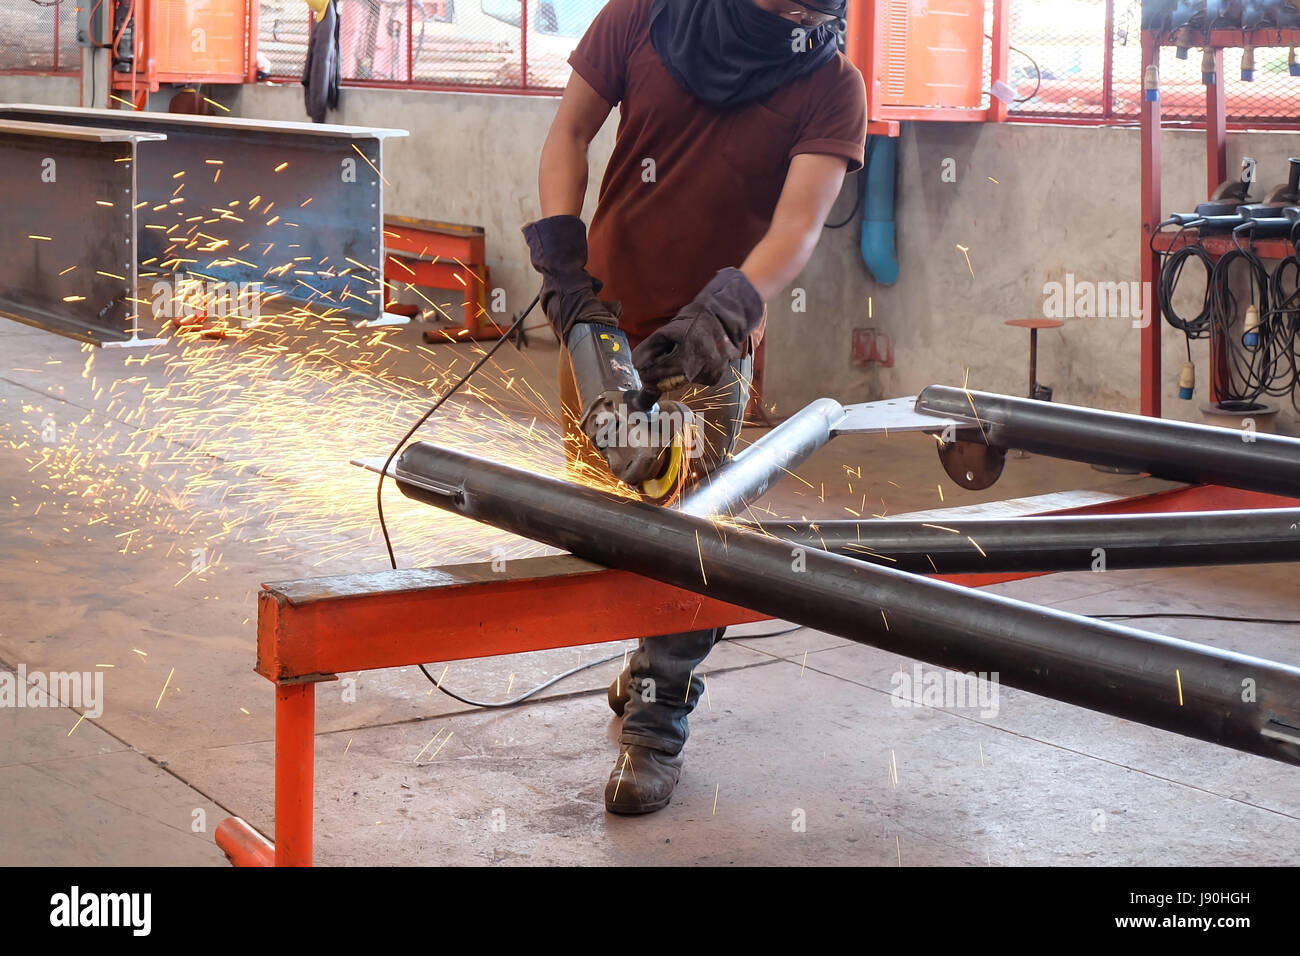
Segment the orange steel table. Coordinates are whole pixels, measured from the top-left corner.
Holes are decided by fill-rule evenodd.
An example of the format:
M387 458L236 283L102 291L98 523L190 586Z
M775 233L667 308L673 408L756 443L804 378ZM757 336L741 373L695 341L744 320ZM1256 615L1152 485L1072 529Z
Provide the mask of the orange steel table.
M505 330L492 321L486 307L486 286L488 279L485 250L485 235L482 227L389 215L384 218L385 256L383 274L385 280L440 289L462 290L465 296L463 326L464 332L456 338L477 339L500 338Z
M569 555L511 560L500 573L489 563L357 574L264 585L258 599L257 672L275 684L274 845L238 816L226 819L216 828L215 841L236 866L311 866L314 793L315 683L336 680L339 673L490 656L613 641L768 620L767 616L627 572L606 569ZM1296 499L1213 486L1195 486L1054 512L1058 514L1119 514L1296 507ZM973 587L1037 576L1035 572L942 576L943 580Z

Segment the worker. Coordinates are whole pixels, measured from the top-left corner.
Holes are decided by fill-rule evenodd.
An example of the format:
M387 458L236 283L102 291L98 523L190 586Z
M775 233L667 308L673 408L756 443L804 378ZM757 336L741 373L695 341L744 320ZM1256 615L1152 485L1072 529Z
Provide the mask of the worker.
M523 227L534 267L543 275L542 307L563 344L574 322L616 324L627 334L642 382L667 388L662 397L682 400L697 413L702 448L695 471L706 474L734 450L748 402L755 344L763 332L767 303L792 281L808 261L847 173L863 167L867 106L861 73L837 49L834 27L848 0L608 0L568 59L573 70L542 149L539 174L541 218ZM620 751L605 789L606 810L621 814L650 813L667 805L680 776L690 714L704 689L698 668L723 632L713 629L643 639L608 693L611 707L622 716ZM621 108L617 134L588 234L582 215L588 176L588 146L614 107ZM561 391L568 449L581 442L572 372L561 356Z

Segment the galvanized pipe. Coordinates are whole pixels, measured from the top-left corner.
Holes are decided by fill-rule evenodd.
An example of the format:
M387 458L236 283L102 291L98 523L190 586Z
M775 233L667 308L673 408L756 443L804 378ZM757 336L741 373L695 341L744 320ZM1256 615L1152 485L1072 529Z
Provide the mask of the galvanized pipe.
M932 384L917 397L916 411L939 416L968 418L989 444L1002 449L1014 448L1068 460L1137 469L1161 478L1197 484L1209 483L1300 498L1300 440L1278 436L1017 398Z
M896 520L740 523L743 527L801 546L816 548L907 571L922 573L969 573L1095 571L1161 567L1180 567L1300 561L1300 509L1267 509L1243 511L1187 512L1177 514L1033 516L1010 519L935 519L929 522Z
M962 671L997 673L1001 683L1112 715L1290 763L1300 764L1300 668L1048 609L811 549L792 549L789 543L527 472L426 443L416 443L403 452L396 469L398 486L409 496L595 561L859 642Z
M707 477L681 502L680 509L683 513L700 517L731 515L766 492L770 486L829 442L833 427L844 417L845 411L841 404L829 398L819 398L743 450Z

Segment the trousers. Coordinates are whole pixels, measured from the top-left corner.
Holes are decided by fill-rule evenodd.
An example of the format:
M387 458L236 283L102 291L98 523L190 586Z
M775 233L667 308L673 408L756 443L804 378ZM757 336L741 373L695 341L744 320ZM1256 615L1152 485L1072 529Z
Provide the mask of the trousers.
M672 755L680 753L689 735L688 718L704 690L703 680L696 672L726 629L717 628L643 638L628 659L629 699L624 712L620 743L644 746ZM695 470L703 476L712 472L735 451L750 395L753 371L753 352L735 361L719 383L709 387L690 385L664 393L662 399L685 403L695 415L701 449ZM571 466L583 470L594 468L608 471L601 456L580 428L581 411L567 351L561 350L559 375L566 455Z

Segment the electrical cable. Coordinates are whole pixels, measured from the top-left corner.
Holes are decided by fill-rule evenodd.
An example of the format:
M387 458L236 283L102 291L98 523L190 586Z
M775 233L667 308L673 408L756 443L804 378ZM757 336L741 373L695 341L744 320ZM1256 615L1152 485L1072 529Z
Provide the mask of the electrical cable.
M378 517L392 569L397 570L397 564L383 510L382 491L384 479L393 462L403 447L420 427L454 394L485 364L522 324L524 320L538 303L541 291L509 328L461 378L435 402L405 434L393 449L380 472L376 493Z
M857 181L857 195L852 209L842 221L837 223L825 223L823 228L830 229L839 229L850 223L857 214L860 208L865 208L866 180L875 144L875 137L868 137L863 166L856 175Z
M1042 76L1041 69L1035 59L1026 52L1008 44L1008 50L1019 54L1027 59L1034 68L1036 77L1036 84L1034 90L1028 95L1024 97L1020 97L1012 100L1013 103L1023 103L1031 100L1038 95L1041 90L1042 82ZM984 36L992 42L993 38L991 34L986 33ZM984 93L991 96L991 91L985 90Z
M1253 221L1249 220L1232 231L1234 248L1227 251L1215 263L1210 282L1211 321L1213 334L1209 335L1211 373L1220 402L1255 402L1269 385L1266 375L1272 351L1270 337L1262 325L1258 331L1258 346L1245 345L1242 337L1230 334L1234 326L1244 326L1245 307L1239 302L1231 283L1234 264L1245 263L1251 294L1246 306L1254 304L1260 317L1268 312L1270 276L1259 257L1250 246L1243 247L1238 239L1240 232L1253 227Z
M1086 616L1094 619L1109 620L1154 619L1162 618L1166 619L1209 620L1237 623L1300 626L1300 619L1282 619L1260 618L1194 613L1153 612L1152 613L1118 614L1095 614Z
M1217 258L1204 247L1202 237L1185 245L1180 241L1184 230L1203 225L1207 220L1173 218L1163 221L1149 239L1149 249L1155 253L1155 237L1177 222L1181 227L1161 257L1156 285L1165 322L1184 334L1188 358L1192 362L1191 340L1208 339L1213 389L1220 402L1253 404L1263 396L1291 396L1292 404L1300 411L1300 260L1300 248L1296 241L1300 222L1290 230L1293 254L1279 261L1270 272L1248 234L1257 227L1257 221L1249 218L1234 228L1230 234L1232 248ZM1190 262L1196 261L1206 276L1199 311L1190 315L1180 315L1173 301ZM1241 299L1232 286L1244 267L1249 300ZM1246 318L1252 305L1258 316L1258 327L1247 327Z
M1188 340L1206 337L1209 333L1212 319L1211 295L1210 288L1215 266L1214 258L1198 243L1178 245L1183 233L1191 224L1185 224L1179 230L1169 250L1164 255L1157 283L1162 312L1169 325L1183 332ZM1200 310L1194 317L1185 318L1176 311L1173 301L1175 289L1183 277L1183 272L1188 262L1194 260L1203 267L1205 274L1205 291Z
M440 682L434 679L423 664L417 665L434 686L444 694L464 704L487 709L500 708L515 706L555 684L582 671L614 661L624 657L624 653L617 653L612 655L579 665L551 678L516 697L503 701L478 701L461 696L441 686ZM726 641L763 639L785 635L802 629L801 624L780 630L759 634L746 634L733 637L724 637L719 643Z
M497 709L515 706L559 682L585 670L605 664L624 657L624 653L617 653L579 665L551 678L516 697L502 701L479 701L464 697L442 686L427 670L423 664L417 665L433 685L444 694L466 705L487 709ZM1300 619L1256 618L1202 613L1153 612L1151 613L1103 614L1082 615L1095 620L1129 620L1152 619L1204 620L1252 624L1284 626L1300 626ZM765 639L784 635L803 629L800 624L768 633L739 635L723 638L723 641Z

